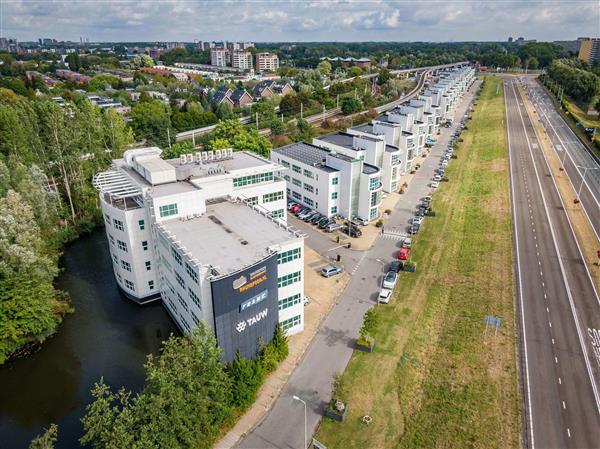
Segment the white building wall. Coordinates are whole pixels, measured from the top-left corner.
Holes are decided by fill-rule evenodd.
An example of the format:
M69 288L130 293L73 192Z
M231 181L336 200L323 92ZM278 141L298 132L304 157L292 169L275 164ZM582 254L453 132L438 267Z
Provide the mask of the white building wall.
M304 244L303 239L299 239L282 244L278 250L278 279L286 275L298 272L300 273L300 281L284 286L278 288L279 310L279 322L285 325L286 334L291 335L300 332L304 329L304 282L305 278L304 267ZM292 252L297 251L297 259L296 257ZM285 259L281 258L286 253L288 253Z

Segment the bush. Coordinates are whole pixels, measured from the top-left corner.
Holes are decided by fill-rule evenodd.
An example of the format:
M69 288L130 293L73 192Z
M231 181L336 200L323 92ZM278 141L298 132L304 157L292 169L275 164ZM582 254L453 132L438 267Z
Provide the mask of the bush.
M358 112L362 110L362 105L360 101L352 97L343 97L341 101L341 110L344 115L352 114Z
M383 221L384 220L381 219L377 220L377 221L375 225L376 227L381 228L383 225Z
M283 135L285 132L285 125L280 120L276 119L275 119L270 122L270 129L272 134L275 135Z

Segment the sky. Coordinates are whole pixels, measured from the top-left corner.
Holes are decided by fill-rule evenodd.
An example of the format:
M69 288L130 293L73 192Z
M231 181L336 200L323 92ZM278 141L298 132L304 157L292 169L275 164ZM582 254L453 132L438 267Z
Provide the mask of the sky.
M304 0L219 0L207 1L185 0L78 0L66 1L0 0L0 37L16 37L19 41L36 40L41 37L78 41L81 37L92 41L150 41L241 40L263 42L302 41L459 41L471 40L504 41L510 36L546 41L559 40L573 40L581 36L599 37L600 33L600 0L552 0L479 0L433 0Z

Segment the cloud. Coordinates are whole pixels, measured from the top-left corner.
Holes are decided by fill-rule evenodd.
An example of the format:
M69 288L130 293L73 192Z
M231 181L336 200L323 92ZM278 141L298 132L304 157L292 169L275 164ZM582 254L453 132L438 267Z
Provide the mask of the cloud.
M43 37L78 40L80 36L96 41L191 41L196 40L323 41L393 40L397 41L504 40L509 36L520 36L542 40L574 39L581 35L597 35L600 9L595 1L575 0L569 2L545 1L474 1L342 0L303 0L284 2L269 0L204 0L99 0L47 1L15 0L1 4L0 31L2 35L16 37L21 40L31 40Z

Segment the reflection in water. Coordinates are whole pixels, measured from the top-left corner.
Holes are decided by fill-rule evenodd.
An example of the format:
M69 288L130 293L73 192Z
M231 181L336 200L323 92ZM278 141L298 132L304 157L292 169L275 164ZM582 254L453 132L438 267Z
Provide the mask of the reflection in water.
M98 229L67 248L63 260L64 270L58 282L58 287L69 292L75 312L66 318L56 335L46 342L40 351L28 357L16 360L0 368L0 449L26 448L30 440L53 422L59 424L59 442L56 449L77 448L82 431L80 420L90 399L90 388L102 375L109 385L136 390L143 384L143 364L148 353L157 353L161 340L177 330L159 303L141 307L127 300L119 293L113 278L111 262L106 245L103 229Z

